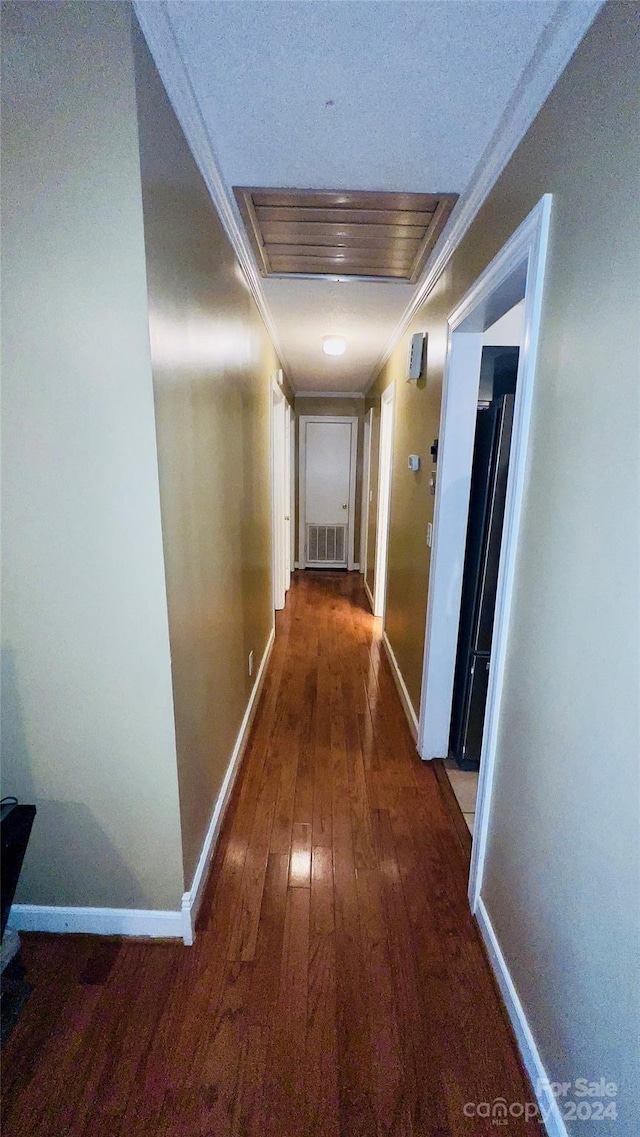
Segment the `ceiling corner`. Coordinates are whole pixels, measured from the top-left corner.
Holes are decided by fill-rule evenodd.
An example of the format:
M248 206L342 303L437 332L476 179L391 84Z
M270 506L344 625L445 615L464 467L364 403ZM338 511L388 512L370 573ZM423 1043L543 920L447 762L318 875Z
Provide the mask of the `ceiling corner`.
M223 227L238 259L261 316L293 390L290 367L262 286L260 273L256 264L250 244L238 216L232 195L222 175L197 97L191 83L166 4L159 2L151 4L144 0L133 0L135 14L195 161L204 180Z
M490 193L515 150L534 120L572 56L606 0L570 0L558 4L558 18L549 25L541 36L535 52L524 71L487 146L478 163L469 184L461 195L417 282L415 293L374 366L373 382L423 304Z

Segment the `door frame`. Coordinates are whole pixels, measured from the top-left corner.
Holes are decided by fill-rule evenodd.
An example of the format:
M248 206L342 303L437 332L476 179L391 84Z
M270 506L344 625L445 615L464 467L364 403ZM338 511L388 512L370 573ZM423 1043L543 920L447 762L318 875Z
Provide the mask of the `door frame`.
M500 558L489 677L468 891L472 912L478 908L486 851L508 641L508 629L514 590L516 553L523 509L532 404L551 213L552 195L545 194L449 316L438 456L432 554L430 571L418 748L421 758L447 757L454 678L481 356L483 332L524 297L524 313L518 369L508 480Z
M363 453L362 490L360 539L359 556L359 571L366 578L368 550L369 509L370 501L371 473L372 434L373 426L373 407L366 414L364 420Z
M296 417L294 408L289 404L290 436L290 484L289 488L290 546L290 564L292 573L296 567L295 549L296 533Z
M285 595L291 584L291 575L293 564L291 552L291 485L293 474L291 462L291 434L292 430L290 405L286 404L284 412L284 474L283 497L284 521L283 541L284 547L284 579Z
M299 538L298 561L301 569L306 568L306 438L306 424L310 422L351 424L350 476L348 508L347 555L347 568L350 572L355 568L354 555L355 533L355 510L359 416L300 415L298 420L299 434L299 488L298 511Z
M390 528L395 422L395 383L393 380L381 394L379 448L377 518L374 581L374 615L382 619L383 629L386 603L389 534Z
M273 376L271 382L270 413L270 461L271 483L271 529L272 585L273 608L277 611L284 609L286 596L286 552L285 548L286 536L285 507L285 418L287 403L283 392Z

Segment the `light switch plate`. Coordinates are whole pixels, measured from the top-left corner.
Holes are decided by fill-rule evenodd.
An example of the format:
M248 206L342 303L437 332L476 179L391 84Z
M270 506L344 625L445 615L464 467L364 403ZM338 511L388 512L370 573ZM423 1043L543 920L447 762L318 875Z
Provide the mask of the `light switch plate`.
M410 454L408 458L408 469L413 472L417 472L420 468L420 459L419 455L414 454Z

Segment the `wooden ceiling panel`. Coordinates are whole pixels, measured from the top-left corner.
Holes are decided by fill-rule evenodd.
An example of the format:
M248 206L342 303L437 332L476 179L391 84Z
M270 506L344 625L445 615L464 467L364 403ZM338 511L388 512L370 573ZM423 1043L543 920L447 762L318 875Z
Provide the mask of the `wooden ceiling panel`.
M255 213L261 225L270 222L291 222L302 221L324 224L365 224L379 226L425 227L430 224L433 218L433 211L421 211L411 210L403 211L387 209L347 209L342 207L319 209L303 207L297 209L292 207L282 208L256 207Z
M303 256L275 258L272 263L272 274L277 275L317 275L339 277L356 276L361 279L370 277L374 278L406 280L406 275L404 271L384 268L377 266L348 266L339 262L329 261Z
M268 244L293 241L298 244L336 244L363 245L371 247L384 247L407 246L415 251L419 248L422 238L419 230L416 236L411 236L411 227L403 228L399 226L352 225L312 224L296 222L282 223L270 223L261 226L263 240Z
M457 200L456 194L425 194L267 189L235 187L234 193L263 275L336 275L378 279L384 277L405 282L416 281Z
M353 265L364 264L376 264L383 267L388 264L398 268L410 269L414 258L409 254L404 254L385 249L351 248L340 247L286 244L271 244L269 248L270 261L276 257L294 257L302 255L327 260L342 261Z
M315 191L292 189L250 189L255 206L280 207L293 207L328 208L345 207L349 209L363 209L421 210L432 212L437 206L442 195L368 191Z

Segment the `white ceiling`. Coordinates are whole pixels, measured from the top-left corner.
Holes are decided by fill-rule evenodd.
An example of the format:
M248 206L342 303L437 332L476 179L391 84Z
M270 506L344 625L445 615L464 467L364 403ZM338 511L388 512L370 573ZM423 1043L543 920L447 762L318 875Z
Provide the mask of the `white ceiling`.
M480 160L525 89L526 121L518 126L520 137L593 17L597 4L558 4L557 0L478 0L471 2L424 0L267 0L196 0L171 3L136 3L137 14L190 142L194 132L194 106L203 120L218 195L237 235L239 215L230 190L233 185L458 193L463 196L448 230L472 188ZM254 284L281 349L294 389L364 391L371 382L375 368L420 285L256 278ZM343 333L349 346L343 358L322 355L322 336ZM577 30L567 20L568 9L582 9L574 18Z

